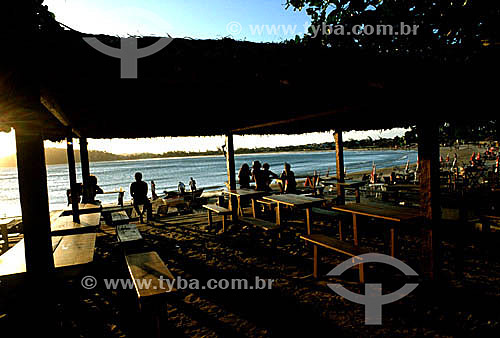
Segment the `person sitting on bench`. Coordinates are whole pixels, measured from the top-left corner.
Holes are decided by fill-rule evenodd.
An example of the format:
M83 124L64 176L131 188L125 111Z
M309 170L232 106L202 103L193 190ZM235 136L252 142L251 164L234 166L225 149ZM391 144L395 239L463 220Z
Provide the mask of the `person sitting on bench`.
M147 220L150 221L152 220L152 205L147 196L148 190L148 186L146 182L142 181L142 174L139 172L135 173L135 178L136 182L133 182L130 187L130 193L133 199L133 204L136 211L140 218L140 222L143 223L143 213L147 210ZM140 213L139 205L143 205L143 211Z

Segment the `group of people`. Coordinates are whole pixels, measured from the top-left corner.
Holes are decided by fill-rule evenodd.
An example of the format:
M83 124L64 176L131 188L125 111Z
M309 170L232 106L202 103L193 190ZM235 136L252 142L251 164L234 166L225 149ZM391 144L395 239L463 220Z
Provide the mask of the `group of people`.
M281 192L284 193L296 193L296 182L294 174L289 163L285 163L283 172L279 176L271 171L268 162L261 165L260 161L257 160L252 163L252 167L251 171L248 164L244 163L239 170L238 176L240 188L250 188L250 183L252 180L255 184L255 190L262 191L270 191L271 189L270 185L273 179L278 179Z
M192 178L194 177L190 177L189 185L191 190L191 192L195 192L197 189L196 185L196 181ZM184 183L183 182L179 182L178 187L178 192L182 194L184 194L186 188Z

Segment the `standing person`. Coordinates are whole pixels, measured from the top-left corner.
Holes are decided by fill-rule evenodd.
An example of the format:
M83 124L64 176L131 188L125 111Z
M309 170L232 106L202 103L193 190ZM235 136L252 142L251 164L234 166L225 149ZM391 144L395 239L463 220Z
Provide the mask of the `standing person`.
M263 167L261 174L262 174L265 186L265 190L268 191L270 191L271 190L270 185L272 181L273 178L278 178L278 175L277 175L271 171L270 172L270 167L268 163L264 163L262 167Z
M191 192L195 192L197 189L196 185L196 181L192 178L194 177L191 177L189 183L189 187L190 185Z
M284 167L284 169L280 176L281 181L280 186L281 192L286 193L296 193L296 182L295 177L293 171L291 171L291 167L290 164L285 162Z
M151 181L151 187L152 195L152 199L154 200L158 199L158 197L156 193L155 181Z
M241 189L246 189L250 188L250 178L251 174L248 163L243 163L239 170L238 174L239 184Z
M265 177L263 175L260 162L256 160L256 161L253 162L252 167L252 179L255 183L255 190L261 191L265 191L266 189Z
M152 206L147 196L148 190L148 186L146 182L142 181L142 173L138 172L135 175L135 179L136 181L131 184L130 189L130 193L133 199L133 205L135 210L139 215L141 224L143 222L143 217L144 211L147 211L147 220L150 221L152 220ZM141 213L139 207L141 205L143 205L143 210Z

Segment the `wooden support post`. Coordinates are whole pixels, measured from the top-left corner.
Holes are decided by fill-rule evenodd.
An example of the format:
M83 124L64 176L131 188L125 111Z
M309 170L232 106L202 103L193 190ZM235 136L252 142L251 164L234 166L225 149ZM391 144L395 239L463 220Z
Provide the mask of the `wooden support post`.
M344 165L343 146L342 131L337 129L334 136L336 147L336 167L337 183L344 183L345 182L344 175ZM345 204L345 192L344 187L339 184L337 184L337 202L341 205Z
M76 178L76 170L74 153L73 146L73 141L71 137L67 137L67 158L69 171L70 185L71 193L72 209L73 221L80 224L79 211L79 196L80 192L77 185Z
M90 190L90 175L89 158L87 144L88 146L87 139L88 138L82 137L80 139L80 159L82 175L83 191L83 203L88 203L92 201Z
M437 123L427 121L417 124L419 165L420 175L420 203L422 212L425 219L425 226L423 230L424 238L422 252L423 271L426 276L431 279L437 279L439 256L439 234L438 229L441 217L440 198L440 175L439 152L439 142L438 137L439 129Z
M234 156L234 152L233 135L228 133L226 136L226 150L227 154L226 159L228 179L228 189L232 190L236 189L236 177ZM231 215L233 223L237 223L238 213L238 202L236 198L231 195L229 199L229 207L231 211Z
M34 280L46 278L54 269L53 252L51 238L50 219L47 182L47 176L43 140L42 136L40 132L32 132L16 129L17 163L20 199L22 212L22 218L24 233L26 268L28 274L32 276Z

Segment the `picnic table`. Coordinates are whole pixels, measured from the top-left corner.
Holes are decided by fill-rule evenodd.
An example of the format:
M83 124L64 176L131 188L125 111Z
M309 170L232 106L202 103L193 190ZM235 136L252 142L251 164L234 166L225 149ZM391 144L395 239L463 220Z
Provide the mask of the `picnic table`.
M238 215L243 216L243 212L241 200L243 198L247 198L251 200L255 200L262 197L263 196L268 194L268 192L264 191L259 191L252 189L235 189L231 190L224 190L223 193L236 197L238 202ZM255 202L252 202L252 212L254 216L256 214L255 207Z
M357 204L353 204L333 206L332 209L338 211L352 214L353 222L353 229L354 245L359 246L358 236L357 217L358 215L391 221L390 234L390 253L393 258L396 254L396 250L397 234L395 225L397 224L414 222L422 217L419 210L409 208L392 206L355 203ZM339 231L340 239L343 240L341 220L339 223Z
M73 222L73 216L61 216L51 220L51 235L62 235L73 234L78 233L91 232L95 231L100 224L100 219L101 213L97 212L95 213L83 214L79 216L80 218L80 223Z
M271 201L277 203L276 212L276 223L279 227L281 224L281 210L283 206L289 206L295 208L305 208L306 212L306 217L307 233L310 234L311 232L311 211L312 207L322 203L326 200L321 198L320 198L294 194L282 194L278 195L263 196L263 199Z

